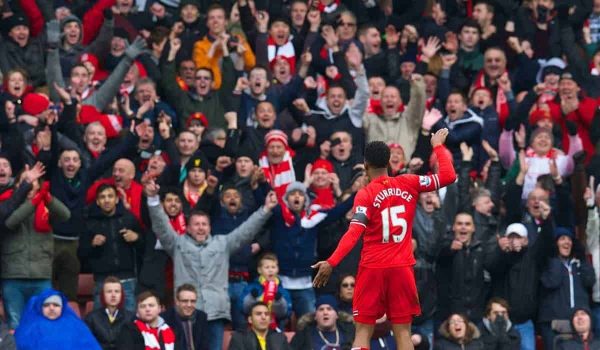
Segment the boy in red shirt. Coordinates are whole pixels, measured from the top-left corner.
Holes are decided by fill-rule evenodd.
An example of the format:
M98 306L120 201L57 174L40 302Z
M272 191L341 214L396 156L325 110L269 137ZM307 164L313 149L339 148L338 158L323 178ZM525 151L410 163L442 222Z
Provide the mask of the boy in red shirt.
M409 175L389 177L387 171L390 155L389 147L383 142L375 141L368 144L365 150L365 166L370 183L358 192L354 205L354 215L348 230L340 242L336 250L327 261L320 261L312 267L319 270L314 282L315 288L325 285L333 269L354 246L364 232L362 251L353 303L353 314L356 325L356 334L352 350L364 350L368 349L376 320L385 315L391 321L398 349L413 349L410 330L413 316L420 314L420 309L413 269L415 261L412 251L412 224L420 192L431 192L452 183L457 179L450 154L443 145L448 134L448 129L441 129L434 134L431 139L433 150L439 161L439 173L427 176Z

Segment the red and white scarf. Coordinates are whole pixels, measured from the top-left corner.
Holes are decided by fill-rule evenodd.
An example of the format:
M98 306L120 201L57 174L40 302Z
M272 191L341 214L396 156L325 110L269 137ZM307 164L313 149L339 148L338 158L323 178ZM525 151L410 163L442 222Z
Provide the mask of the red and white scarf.
M320 0L318 6L318 10L322 13L330 13L336 10L338 7L340 3L340 0L334 0L331 4L327 5L324 5Z
M293 163L294 151L288 148L285 153L282 161L278 164L270 164L268 159L266 150L262 152L259 158L259 166L263 169L265 176L271 187L276 193L279 199L283 198L288 184L296 181L295 173Z
M149 326L145 323L139 320L135 320L134 323L142 335L144 340L145 350L161 350L161 340L164 345L164 350L175 350L175 336L173 332L169 326L163 321L158 328L154 328Z
M496 110L498 114L500 127L503 127L508 117L510 112L505 92L499 87L496 94L495 104ZM473 84L472 89L486 87L490 86L486 86L485 77L484 71L482 69L478 74Z
M269 36L267 41L268 63L272 66L274 62L277 58L281 57L287 61L290 65L290 71L292 75L295 73L295 66L296 62L294 46L289 39L283 46L278 46L273 38Z

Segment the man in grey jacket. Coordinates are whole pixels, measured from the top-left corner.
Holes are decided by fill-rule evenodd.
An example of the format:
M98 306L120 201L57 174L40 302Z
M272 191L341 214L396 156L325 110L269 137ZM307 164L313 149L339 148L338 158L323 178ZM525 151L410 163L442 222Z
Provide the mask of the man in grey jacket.
M159 187L152 179L144 184L144 191L147 197L148 208L153 230L165 250L173 258L175 285L178 286L188 282L193 285L199 290L196 308L207 313L209 326L209 349L222 349L224 322L230 319L230 304L228 294L228 275L230 255L243 246L250 243L271 215L271 211L277 204L277 199L274 192L269 193L263 206L248 218L244 223L227 235L212 236L209 216L203 212L193 211L188 218L186 225L186 234L180 235L175 232L170 223L167 215L160 204L159 194Z

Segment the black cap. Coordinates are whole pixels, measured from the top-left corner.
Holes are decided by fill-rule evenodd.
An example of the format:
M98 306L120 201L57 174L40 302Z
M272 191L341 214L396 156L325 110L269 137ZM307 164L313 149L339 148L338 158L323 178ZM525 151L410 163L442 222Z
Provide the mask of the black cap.
M208 169L208 163L201 157L196 155L196 156L191 157L186 164L186 169L188 172L195 168L199 168L206 172Z
M18 15L12 15L12 16L5 18L2 22L1 26L3 33L7 34L8 33L15 27L21 25L23 25L29 27L29 24L27 20L24 16Z

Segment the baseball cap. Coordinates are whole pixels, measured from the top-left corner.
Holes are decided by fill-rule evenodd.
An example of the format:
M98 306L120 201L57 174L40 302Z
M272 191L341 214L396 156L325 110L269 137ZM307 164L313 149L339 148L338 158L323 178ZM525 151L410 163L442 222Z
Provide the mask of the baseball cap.
M511 224L507 227L505 232L505 236L507 236L511 234L516 234L524 238L528 237L528 234L527 229L523 224L519 223L515 223Z

